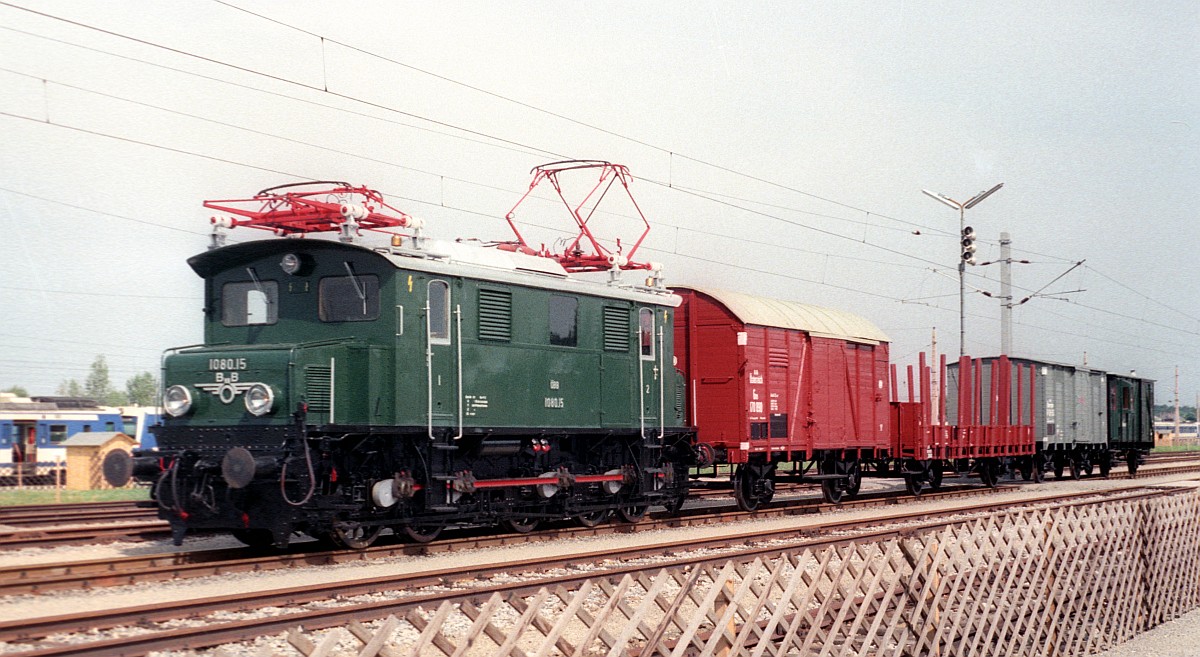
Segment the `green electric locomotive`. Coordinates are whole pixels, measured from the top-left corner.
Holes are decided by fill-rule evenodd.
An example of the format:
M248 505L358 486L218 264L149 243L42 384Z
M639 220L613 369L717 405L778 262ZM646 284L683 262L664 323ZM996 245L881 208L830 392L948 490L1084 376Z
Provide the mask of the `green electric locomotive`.
M508 243L489 247L421 238L418 223L405 215L384 215L376 192L344 185L321 193L265 190L253 199L264 204L247 219L216 219L217 228L245 224L288 236L215 247L187 261L205 283L205 344L171 351L163 360L164 422L156 431L158 450L105 464L114 484L129 476L152 486L152 498L180 541L188 530L227 530L247 544L284 546L299 533L358 548L371 544L385 527L416 541L433 540L445 526L495 524L523 533L546 519L572 519L591 526L613 515L635 523L651 504L677 508L686 496L691 437L683 417L683 382L673 366L674 312L681 300L656 281L584 280L555 260ZM386 224L419 230L382 246L363 246L354 234ZM305 233L340 229L342 240L304 238ZM319 199L343 199L357 194L366 197L362 205Z

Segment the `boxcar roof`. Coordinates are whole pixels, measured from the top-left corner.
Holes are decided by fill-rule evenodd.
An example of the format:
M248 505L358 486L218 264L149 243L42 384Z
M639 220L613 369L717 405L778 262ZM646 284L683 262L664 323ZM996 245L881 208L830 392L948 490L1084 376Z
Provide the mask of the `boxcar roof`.
M680 287L680 289L690 289L711 297L724 306L744 324L799 330L815 336L837 338L860 343L890 343L890 338L879 328L864 318L849 312L796 302L763 297L716 288Z

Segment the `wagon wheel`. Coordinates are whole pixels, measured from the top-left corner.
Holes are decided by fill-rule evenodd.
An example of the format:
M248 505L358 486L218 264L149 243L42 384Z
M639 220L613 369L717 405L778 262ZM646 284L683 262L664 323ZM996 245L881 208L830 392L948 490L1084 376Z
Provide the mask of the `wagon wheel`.
M1069 457L1069 471L1071 479L1076 480L1080 479L1081 475L1081 467L1079 461L1074 457Z
M1139 456L1136 451L1130 450L1126 456L1126 462L1128 471L1131 478L1135 476L1137 472L1139 463Z
M943 479L943 467L941 461L936 460L931 462L928 472L928 484L931 490L936 491L940 490Z
M601 509L601 510L584 513L574 516L574 521L581 526L587 528L593 528L601 524L607 520L611 514L611 510L607 509Z
M842 481L838 480L822 480L821 487L823 496L826 501L831 504L839 504L846 492Z
M1035 483L1042 483L1044 479L1044 462L1040 455L1034 455L1030 457L1030 465L1032 473L1032 481Z
M922 488L922 475L909 473L904 475L906 488L911 495L918 498L921 494Z
M827 475L838 474L847 474L847 479L827 479L821 481L821 488L824 499L831 504L838 504L849 493L850 477L847 471L852 468L844 462L831 458L821 462L820 472Z
M1110 474L1112 466L1112 455L1110 451L1104 450L1106 451L1101 452L1099 459L1099 473L1101 477L1107 478Z
M416 543L428 543L437 539L443 528L439 526L421 526L405 525L400 528L400 534L409 541Z
M274 542L273 534L270 530L264 529L234 529L231 533L235 539L251 547L259 548L272 546Z
M997 472L990 459L981 459L978 465L978 471L982 483L989 488L995 488L997 484Z
M629 523L638 523L644 518L649 507L645 505L627 505L616 508L616 514L619 520Z
M846 462L845 472L848 476L846 483L845 490L846 494L851 497L857 496L860 491L862 482L862 471L860 461L857 459Z
M1092 461L1089 457L1085 456L1080 459L1080 468L1082 476L1091 477L1094 470L1094 465Z
M1056 479L1062 479L1064 474L1064 470L1065 464L1063 458L1060 456L1055 456L1053 465L1054 467L1054 474Z
M1028 482L1033 478L1034 467L1032 461L1022 457L1018 462L1016 467L1021 479Z
M749 467L745 465L739 465L733 477L734 493L738 508L744 511L751 512L755 511L759 506L760 501L754 494L754 478L751 473Z
M354 521L336 521L329 534L330 539L338 546L353 549L364 549L370 546L378 537L383 529L381 525L368 526Z
M501 526L511 532L521 534L529 533L538 527L540 521L536 518L508 518L501 521Z

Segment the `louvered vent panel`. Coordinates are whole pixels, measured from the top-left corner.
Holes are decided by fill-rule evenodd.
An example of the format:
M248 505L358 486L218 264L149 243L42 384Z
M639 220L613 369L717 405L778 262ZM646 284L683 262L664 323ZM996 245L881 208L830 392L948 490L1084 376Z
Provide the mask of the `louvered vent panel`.
M510 292L484 289L480 289L478 317L479 325L479 339L486 340L511 341L511 311L512 301Z
M305 367L305 396L310 412L330 412L331 383L331 368L327 366L319 366L311 365Z
M789 363L788 352L786 347L770 347L768 355L769 362L769 366L774 367L787 367Z
M604 307L604 348L608 351L628 351L630 347L630 316L628 308Z

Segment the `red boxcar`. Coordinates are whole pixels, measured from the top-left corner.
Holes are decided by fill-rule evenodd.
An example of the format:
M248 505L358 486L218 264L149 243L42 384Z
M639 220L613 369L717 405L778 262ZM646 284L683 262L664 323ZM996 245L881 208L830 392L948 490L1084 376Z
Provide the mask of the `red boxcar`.
M688 418L697 429L697 440L704 450L710 448L715 462L738 465L734 478L736 496L741 506L753 509L773 495L776 466L781 462L804 463L820 472L807 478L821 481L827 497L857 493L860 461L887 459L894 440L891 428L888 382L888 337L867 320L847 312L717 289L675 288L683 300L675 319L677 366L688 381Z

